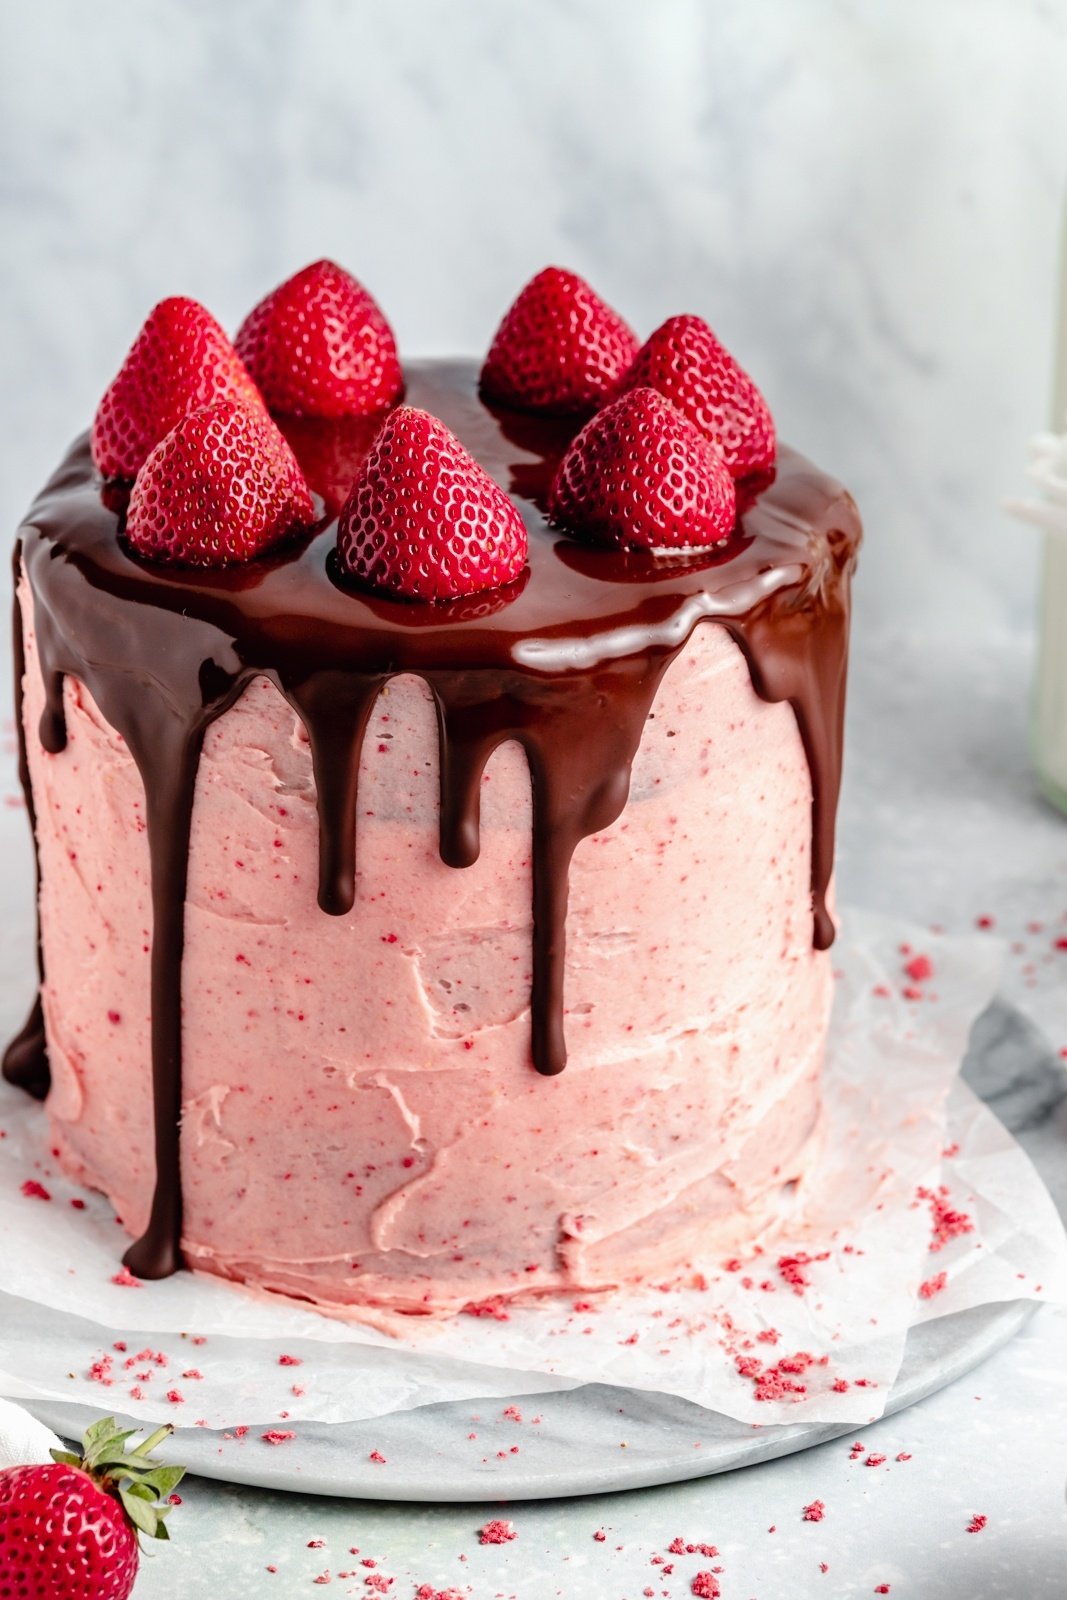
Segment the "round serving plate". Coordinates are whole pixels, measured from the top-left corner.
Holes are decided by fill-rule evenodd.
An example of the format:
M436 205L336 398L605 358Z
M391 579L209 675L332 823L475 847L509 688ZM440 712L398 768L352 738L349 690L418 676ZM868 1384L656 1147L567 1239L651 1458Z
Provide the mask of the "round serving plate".
M512 1404L539 1424L520 1427L502 1416L505 1400L467 1401L427 1406L355 1424L331 1425L301 1422L283 1448L267 1449L252 1428L244 1439L196 1428L177 1431L172 1453L198 1475L256 1486L341 1497L440 1502L552 1498L658 1485L721 1472L801 1450L856 1430L854 1425L815 1423L756 1428L675 1397L600 1384L567 1391L514 1397ZM975 1026L963 1076L1022 1144L1063 1210L1067 1180L1056 1161L1054 1123L1067 1093L1064 1077L1045 1038L1017 1009L996 1001ZM901 1369L884 1411L899 1412L966 1374L1011 1338L1036 1310L1032 1300L986 1305L916 1325L910 1332ZM99 1412L66 1403L31 1402L33 1413L65 1436L78 1435Z

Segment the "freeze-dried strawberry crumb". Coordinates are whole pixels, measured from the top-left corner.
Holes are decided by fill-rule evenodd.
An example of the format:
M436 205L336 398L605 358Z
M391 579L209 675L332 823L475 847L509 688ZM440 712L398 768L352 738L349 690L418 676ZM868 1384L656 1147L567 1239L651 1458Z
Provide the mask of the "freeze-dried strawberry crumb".
M912 957L905 965L904 970L906 974L913 982L918 983L924 982L932 976L934 971L933 964L929 957L923 954L919 954Z
M803 1520L809 1522L819 1522L824 1519L826 1510L824 1501L817 1499L803 1508Z
M931 1299L943 1290L947 1284L947 1274L944 1270L921 1283L919 1289L919 1296L924 1299Z
M814 1264L829 1259L829 1251L814 1256L802 1251L793 1255L780 1257L777 1263L778 1272L786 1283L798 1294L802 1294L804 1289L810 1285L810 1278L806 1269Z
M894 1459L898 1462L905 1462L912 1459L912 1454L909 1452L899 1452Z
M184 1403L184 1397L178 1389L174 1388L167 1391L166 1397L169 1402L175 1404Z
M328 1569L317 1576L312 1580L315 1585L325 1585L331 1583L332 1579Z
M111 1283L117 1286L128 1287L141 1287L141 1282L130 1271L124 1263L110 1279Z
M52 1198L50 1192L38 1181L34 1179L26 1179L21 1186L21 1192L25 1197L48 1201Z
M386 1593L395 1581L392 1577L388 1577L380 1573L374 1573L367 1576L364 1580L365 1587L372 1592L381 1593Z
M260 1435L262 1441L272 1445L278 1445L296 1438L295 1430L281 1430L271 1429Z
M285 1367L295 1367L303 1364L302 1358L288 1354L281 1354L278 1358L278 1365Z
M109 1386L113 1381L112 1373L113 1367L113 1357L109 1354L105 1353L92 1363L88 1372L89 1379Z
M321 1539L313 1539L308 1541L307 1548L311 1549L324 1548L325 1546L325 1540Z
M602 1530L596 1530L592 1536L594 1541L602 1543L606 1541L606 1533Z
M382 1453L376 1449L369 1453L369 1460L374 1463L379 1464L386 1464L386 1459Z
M500 1545L514 1540L517 1536L516 1530L510 1522L499 1519L495 1519L486 1523L479 1532L479 1540L482 1545Z
M503 1409L502 1414L503 1418L518 1423L523 1422L523 1417L520 1409L512 1404Z
M721 1593L717 1578L709 1571L696 1574L692 1581L691 1592L701 1600L717 1600Z
M847 1392L850 1386L848 1381L842 1378L838 1378L833 1381L831 1388L834 1392L841 1393Z
M884 1454L876 1453L871 1453L865 1458L864 1465L868 1467L878 1467L885 1463L887 1458Z
M445 1590L434 1590L430 1584L420 1585L415 1594L414 1600L466 1600L460 1591L453 1588Z
M993 928L995 924L995 920L993 916L987 914L983 914L976 917L975 924L979 929L987 930Z
M974 1514L966 1530L967 1533L972 1534L982 1531L986 1527L988 1520L987 1514Z
M510 1320L509 1314L501 1297L497 1296L478 1302L469 1303L462 1308L463 1314L476 1317L489 1317L499 1321Z
M823 1561L819 1563L819 1568L820 1572L824 1574L828 1572L829 1567L827 1562Z
M918 1198L925 1201L930 1205L932 1217L932 1238L930 1248L931 1253L937 1253L951 1238L974 1232L974 1222L968 1214L951 1206L948 1199L949 1190L942 1184L936 1192L923 1187L917 1190Z
M874 1593L879 1594L888 1594L890 1591L890 1585L887 1583L875 1586Z

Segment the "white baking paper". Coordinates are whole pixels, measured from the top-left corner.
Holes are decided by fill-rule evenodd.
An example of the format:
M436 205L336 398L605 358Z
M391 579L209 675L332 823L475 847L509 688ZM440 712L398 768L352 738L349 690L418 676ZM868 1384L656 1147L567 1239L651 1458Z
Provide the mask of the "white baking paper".
M916 1321L994 1301L1067 1298L1067 1247L1056 1210L1024 1152L957 1078L969 1030L996 990L1003 952L989 936L953 940L853 911L845 913L835 956L838 984L827 1074L827 1136L819 1166L802 1189L785 1230L741 1263L709 1262L704 1289L620 1293L578 1310L571 1299L510 1310L506 1320L465 1315L446 1321L407 1319L399 1336L189 1274L133 1287L113 1283L125 1240L106 1201L79 1191L53 1168L42 1111L10 1090L0 1097L0 1391L14 1398L72 1401L142 1420L212 1428L298 1429L301 1421L352 1422L434 1402L525 1395L593 1381L674 1394L748 1423L864 1422L880 1414L900 1366L907 1330ZM916 953L929 957L933 974L914 982L904 969ZM27 1179L42 1185L50 1199L22 1191Z

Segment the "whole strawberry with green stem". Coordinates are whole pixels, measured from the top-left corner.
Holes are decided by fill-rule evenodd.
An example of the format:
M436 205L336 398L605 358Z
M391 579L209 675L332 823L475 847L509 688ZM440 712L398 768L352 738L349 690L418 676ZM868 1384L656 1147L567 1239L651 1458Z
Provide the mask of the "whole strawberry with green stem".
M150 1452L174 1431L170 1426L161 1427L142 1444L127 1448L135 1430L121 1430L113 1417L94 1423L85 1434L82 1454L52 1450L53 1463L21 1466L0 1471L0 1597L12 1596L20 1600L127 1600L133 1588L139 1566L139 1535L166 1540L169 1536L165 1521L170 1509L168 1501L186 1469L152 1460Z

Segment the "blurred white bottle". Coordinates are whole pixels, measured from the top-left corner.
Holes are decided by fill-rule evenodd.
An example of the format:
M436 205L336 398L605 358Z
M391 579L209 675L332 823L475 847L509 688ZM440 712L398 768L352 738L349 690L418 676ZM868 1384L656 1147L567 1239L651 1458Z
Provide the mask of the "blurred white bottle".
M1048 799L1067 812L1067 508L1056 489L1067 476L1067 444L1058 450L1034 448L1048 505L1039 616L1039 633L1032 735L1034 760L1040 785ZM1053 400L1052 426L1059 435L1067 425L1067 212L1061 249L1060 288Z

